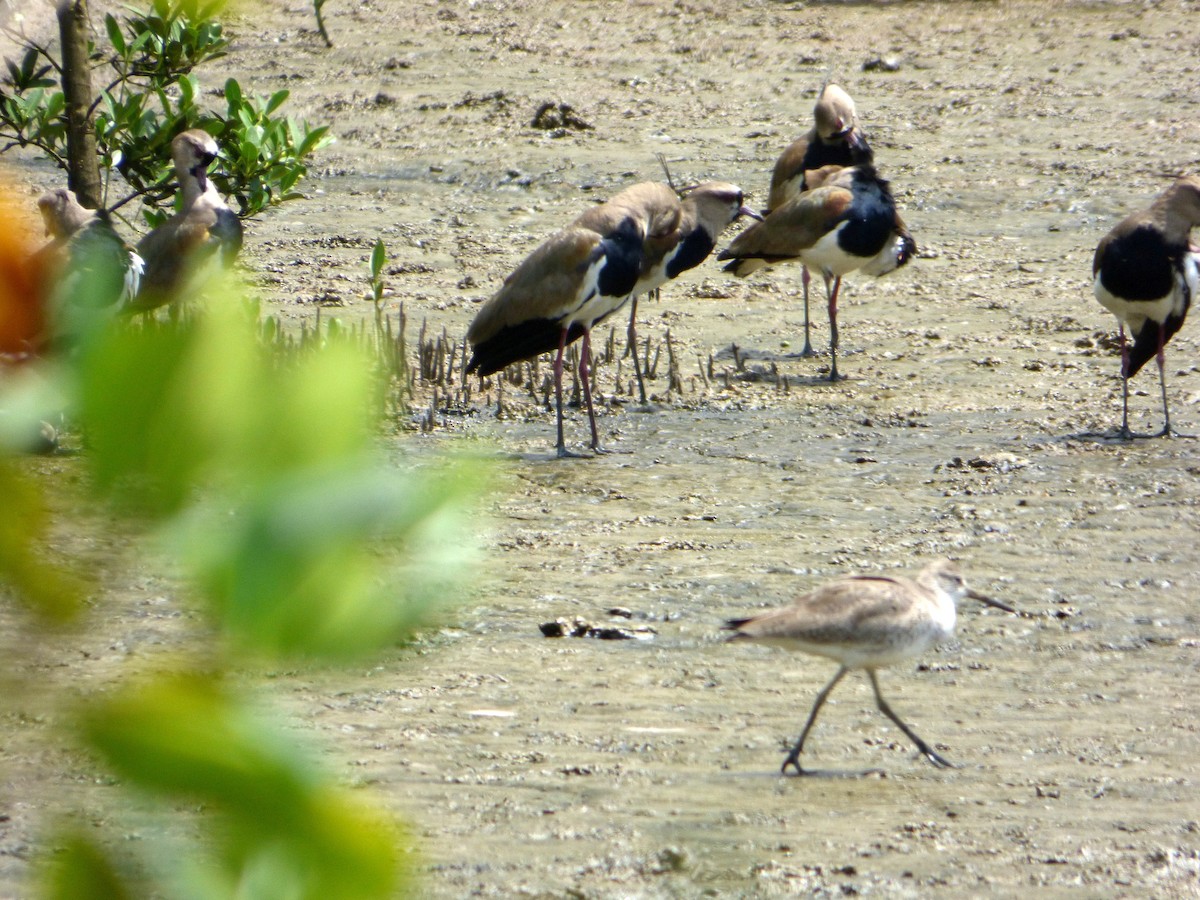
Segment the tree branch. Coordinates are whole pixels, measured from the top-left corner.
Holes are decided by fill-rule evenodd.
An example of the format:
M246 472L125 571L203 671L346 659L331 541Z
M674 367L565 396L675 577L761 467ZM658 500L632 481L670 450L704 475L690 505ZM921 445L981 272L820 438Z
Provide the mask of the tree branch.
M172 176L169 176L153 184L133 192L120 200L107 209L109 213L114 212L131 201L137 198L157 190L162 191L170 185ZM161 198L169 195L170 191L164 191Z
M49 50L27 36L22 31L18 31L7 25L0 27L2 32L24 47L38 51L61 77L62 69L57 60L50 54Z
M56 10L61 36L63 71L62 85L66 108L67 131L68 185L75 192L83 206L94 209L101 205L103 195L95 133L89 112L89 105L93 99L88 64L88 43L89 23L86 0L61 0Z

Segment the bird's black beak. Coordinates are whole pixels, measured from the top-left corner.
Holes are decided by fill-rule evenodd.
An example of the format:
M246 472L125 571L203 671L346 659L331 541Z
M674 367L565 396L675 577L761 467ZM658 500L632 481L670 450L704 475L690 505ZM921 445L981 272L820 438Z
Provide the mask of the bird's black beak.
M1017 612L1014 608L1002 602L989 597L973 590L967 589L966 596L992 607L1014 614Z
M735 220L743 216L762 222L764 217L757 212L744 205L742 205L739 209Z
M206 191L208 183L207 174L207 163L201 162L190 171L196 179L202 192Z

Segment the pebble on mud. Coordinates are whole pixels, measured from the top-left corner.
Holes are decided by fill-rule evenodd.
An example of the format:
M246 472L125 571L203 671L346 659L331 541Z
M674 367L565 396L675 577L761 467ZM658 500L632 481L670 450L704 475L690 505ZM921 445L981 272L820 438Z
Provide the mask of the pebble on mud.
M549 622L542 623L539 627L544 636L553 638L568 637L594 638L604 640L652 640L656 635L656 631L652 627L643 625L634 626L601 624L590 622L579 615L569 618L561 617Z
M876 57L865 61L862 63L862 70L868 72L872 71L889 72L895 72L900 70L901 66L900 61L893 57Z
M540 104L531 121L531 127L541 130L552 131L560 131L573 130L577 131L594 130L594 126L579 116L569 104L561 102L545 101Z
M991 470L1004 474L1029 466L1029 460L1004 451L993 453L970 458L965 460L960 457L956 457L946 464L947 469L962 469Z

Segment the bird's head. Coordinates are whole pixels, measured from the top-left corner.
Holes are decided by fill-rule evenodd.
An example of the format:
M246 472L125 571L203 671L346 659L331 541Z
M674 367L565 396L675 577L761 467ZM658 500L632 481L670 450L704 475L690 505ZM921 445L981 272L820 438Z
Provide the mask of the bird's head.
M172 154L177 176L182 184L189 176L197 182L201 193L207 190L208 184L207 170L210 164L216 159L219 149L213 137L201 129L191 129L176 136L172 142Z

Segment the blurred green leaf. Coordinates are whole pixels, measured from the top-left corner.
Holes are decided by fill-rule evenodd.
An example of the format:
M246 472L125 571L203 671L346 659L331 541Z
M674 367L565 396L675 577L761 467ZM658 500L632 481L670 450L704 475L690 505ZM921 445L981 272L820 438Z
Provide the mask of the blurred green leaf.
M339 660L374 652L407 638L413 629L428 621L472 559L473 544L463 537L479 489L479 470L462 465L414 479L359 464L308 471L274 482L246 501L232 518L219 509L192 520L173 535L174 543L208 596L213 599L224 631L248 653ZM211 517L221 518L218 530Z
M0 516L0 582L13 590L19 600L43 619L54 622L63 622L75 616L81 608L88 586L81 573L48 558L47 549L51 520L49 507L35 481L18 473L8 461L0 458L0 497L4 498L4 514Z
M198 342L196 328L129 328L112 325L87 339L80 357L80 413L92 447L87 459L93 470L97 488L123 505L161 516L179 508L195 484L199 471L214 451L213 436L203 431L197 418L184 412L193 394L188 363Z
M89 705L79 713L83 734L122 778L148 791L179 799L199 800L219 814L225 831L219 861L233 886L247 877L265 887L264 876L275 876L274 887L290 886L287 896L306 898L364 898L393 896L399 874L393 857L398 831L381 814L327 781L296 745L294 736L264 722L261 712L208 676L189 674L155 679ZM284 896L273 890L261 896Z
M126 874L120 872L107 853L81 832L71 830L59 838L59 849L47 868L43 896L48 900L134 900L145 895L145 886L130 880Z

